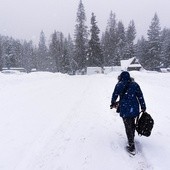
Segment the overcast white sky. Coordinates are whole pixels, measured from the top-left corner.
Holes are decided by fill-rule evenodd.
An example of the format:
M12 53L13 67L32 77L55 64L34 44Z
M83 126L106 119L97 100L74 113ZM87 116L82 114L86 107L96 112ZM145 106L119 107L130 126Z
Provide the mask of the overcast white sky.
M75 26L76 14L79 2L79 0L0 0L0 35L6 35L11 36L15 38L22 39L33 40L34 42L38 42L41 30L43 30L46 36L47 40L49 40L50 36L53 32L55 30L63 32L66 37L69 32L73 36ZM87 25L89 25L92 11L96 16L98 23L98 25L102 33L105 29L109 17L111 9L116 15L117 20L121 20L124 24L126 28L132 19L134 20L137 32L137 36L141 38L141 35L147 36L147 30L156 11L160 20L161 28L165 27L170 28L170 0L104 0L83 0L84 5L87 19Z

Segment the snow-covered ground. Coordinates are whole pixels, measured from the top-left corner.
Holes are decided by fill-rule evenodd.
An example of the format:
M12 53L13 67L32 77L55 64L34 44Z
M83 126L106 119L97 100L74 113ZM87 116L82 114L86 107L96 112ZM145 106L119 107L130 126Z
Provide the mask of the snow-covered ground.
M131 74L140 85L143 92L147 106L147 111L153 116L155 123L152 134L149 138L136 136L137 155L132 158L125 152L126 138L123 124L121 119L117 113L109 108L112 92L117 81L118 71L107 75L98 75L70 76L61 74L45 73L17 74L0 74L0 170L112 170L116 169L123 170L166 170L170 169L170 79L170 73L131 72Z

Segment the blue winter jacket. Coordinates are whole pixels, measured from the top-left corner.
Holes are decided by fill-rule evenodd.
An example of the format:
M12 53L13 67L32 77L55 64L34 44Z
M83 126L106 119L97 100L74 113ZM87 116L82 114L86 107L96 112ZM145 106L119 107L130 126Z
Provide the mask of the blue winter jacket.
M122 72L119 78L119 82L116 85L114 91L112 95L111 104L114 105L119 95L120 99L119 105L120 111L120 116L125 118L130 117L135 117L139 115L139 103L140 105L142 110L146 110L146 108L144 98L141 90L139 85L136 82L132 81L128 72ZM124 94L122 98L121 95L126 87L126 86L129 82L128 88L125 94Z

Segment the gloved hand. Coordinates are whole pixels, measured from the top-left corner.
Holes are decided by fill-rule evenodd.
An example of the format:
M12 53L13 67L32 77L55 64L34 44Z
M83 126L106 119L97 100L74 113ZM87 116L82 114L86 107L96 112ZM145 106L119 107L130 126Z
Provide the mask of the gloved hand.
M112 103L110 106L110 109L113 109L114 107L114 105Z
M118 100L117 102L113 103L111 103L110 108L110 109L117 108L119 104Z

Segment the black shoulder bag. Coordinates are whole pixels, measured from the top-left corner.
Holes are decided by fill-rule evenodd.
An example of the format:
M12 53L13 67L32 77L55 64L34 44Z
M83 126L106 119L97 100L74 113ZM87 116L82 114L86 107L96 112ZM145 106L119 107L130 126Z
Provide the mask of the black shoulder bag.
M138 117L137 116L136 125L136 130L138 133L138 135L142 136L142 135L147 137L151 135L151 133L154 123L154 121L150 114L149 114L146 112L141 112L142 114L140 117L140 113Z

